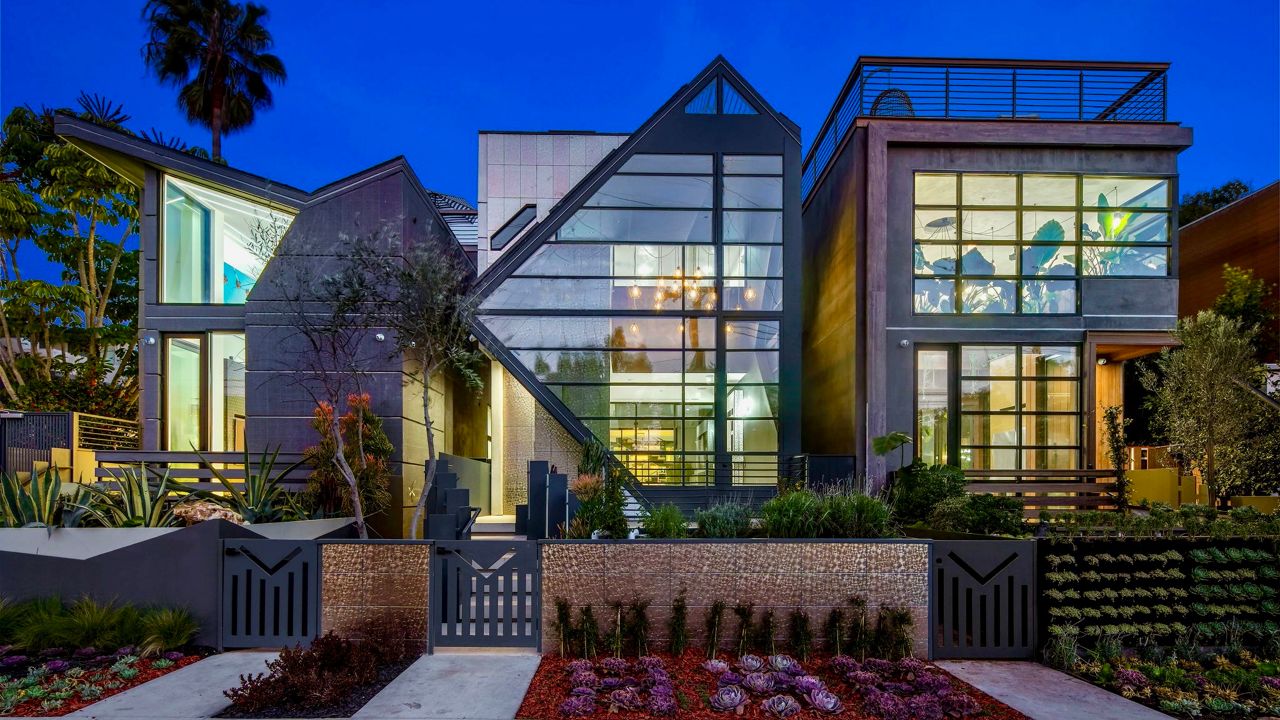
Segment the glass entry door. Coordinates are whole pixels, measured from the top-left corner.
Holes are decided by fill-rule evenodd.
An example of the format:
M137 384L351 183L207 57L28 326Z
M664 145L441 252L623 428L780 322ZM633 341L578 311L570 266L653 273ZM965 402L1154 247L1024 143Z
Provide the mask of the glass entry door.
M244 449L245 403L245 342L243 333L218 332L199 335L170 335L165 338L163 420L166 449L177 452L202 451L238 451Z

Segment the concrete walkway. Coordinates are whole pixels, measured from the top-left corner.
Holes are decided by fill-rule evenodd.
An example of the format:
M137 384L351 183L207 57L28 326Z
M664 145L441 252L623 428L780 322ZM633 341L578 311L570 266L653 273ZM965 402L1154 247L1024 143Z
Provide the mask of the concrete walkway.
M222 692L239 684L239 676L266 672L265 662L278 656L276 651L234 651L211 656L161 677L100 701L83 709L65 716L69 718L96 718L115 720L188 720L211 717L230 704Z
M1036 663L1003 661L936 661L937 665L986 693L1035 720L1169 720L1169 716L1069 675Z
M532 651L437 651L435 655L424 655L402 673L353 716L357 720L513 720L540 661L540 656Z

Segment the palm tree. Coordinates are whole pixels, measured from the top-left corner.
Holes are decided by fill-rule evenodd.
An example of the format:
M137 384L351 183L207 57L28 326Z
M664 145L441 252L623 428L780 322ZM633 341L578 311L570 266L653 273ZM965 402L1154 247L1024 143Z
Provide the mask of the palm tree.
M178 104L190 120L212 130L212 158L221 161L221 136L248 127L254 121L256 110L271 108L272 94L267 82L283 82L287 75L281 59L269 51L273 44L271 33L262 25L268 10L251 2L242 5L226 0L147 0L142 16L149 26L149 38L143 49L145 64L163 81L179 88Z

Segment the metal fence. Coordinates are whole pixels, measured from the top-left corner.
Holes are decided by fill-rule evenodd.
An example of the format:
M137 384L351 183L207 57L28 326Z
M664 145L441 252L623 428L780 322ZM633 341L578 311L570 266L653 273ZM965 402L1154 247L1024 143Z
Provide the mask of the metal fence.
M52 447L71 448L72 430L72 414L64 412L5 412L0 415L0 472L11 473L31 473L36 462L50 462Z

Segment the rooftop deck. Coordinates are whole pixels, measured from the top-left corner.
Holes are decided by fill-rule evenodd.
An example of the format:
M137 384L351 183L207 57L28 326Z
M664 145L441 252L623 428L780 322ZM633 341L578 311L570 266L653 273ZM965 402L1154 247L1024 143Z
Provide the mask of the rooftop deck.
M1165 122L1167 103L1166 63L989 60L865 57L859 58L809 150L803 166L802 195L807 197L857 118L867 116L970 120L1034 120L1092 122Z

